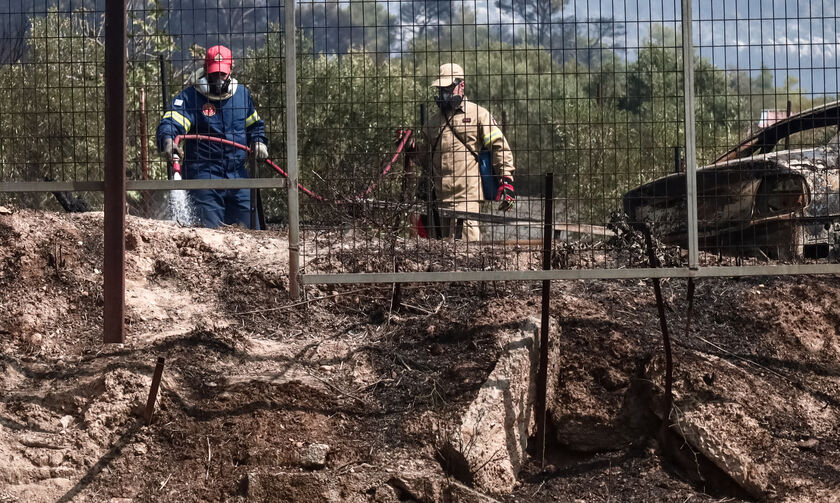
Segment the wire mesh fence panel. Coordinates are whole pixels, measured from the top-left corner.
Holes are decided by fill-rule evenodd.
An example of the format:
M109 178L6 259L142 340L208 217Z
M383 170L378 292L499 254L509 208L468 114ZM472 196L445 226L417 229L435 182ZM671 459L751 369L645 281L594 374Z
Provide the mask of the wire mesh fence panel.
M626 193L642 183L672 172L683 145L683 93L679 3L670 2L485 2L372 1L328 2L311 0L299 2L300 55L301 179L315 194L301 201L307 274L351 269L355 272L525 270L541 268L545 173L554 173L554 267L604 269L647 265L641 242L624 214ZM672 245L671 266L685 263L684 254ZM681 228L687 227L683 211Z
M835 2L754 2L732 5L710 0L697 0L695 7L698 59L696 67L697 103L698 185L698 221L703 265L722 265L836 262L838 250L838 144L840 106L836 103L838 90L837 32L838 14Z
M182 177L189 180L277 179L286 176L287 107L296 107L303 273L521 271L542 269L546 173L554 174L551 223L553 269L611 271L649 267L642 231L651 230L660 265L683 268L690 263L692 179L696 187L700 266L819 264L836 261L839 234L838 119L837 10L832 3L693 1L693 48L684 49L682 1L484 0L433 2L426 0L302 0L295 3L296 103L286 103L285 10L282 0L128 1L127 164L129 183ZM0 97L0 184L52 181L97 183L103 179L104 51L104 0L0 0ZM210 227L226 224L284 226L291 220L286 190L248 189L130 190L128 200L132 213ZM55 195L3 190L0 201L38 208L102 208L99 192ZM694 74L688 106L696 118L686 130L686 63ZM697 178L687 179L694 160L685 158L697 142ZM193 212L183 217L172 202L182 201Z
M3 0L0 5L0 104L0 182L88 181L102 179L102 169L104 92L102 85L104 66L104 51L101 21L104 8L91 5L88 9L73 8L66 2ZM51 195L35 194L18 195L0 194L1 200L20 199L23 205L61 209ZM95 205L102 200L93 196L91 202Z
M207 179L234 180L248 178L281 177L285 160L285 109L282 11L281 1L172 2L164 0L127 1L127 71L126 78L127 130L126 161L128 180ZM0 135L0 183L53 181L96 182L103 180L104 100L104 0L22 2L17 0L0 1L0 36L3 40L0 64L4 65ZM129 210L137 215L176 219L183 224L216 226L226 222L250 226L251 200L261 200L270 220L281 221L285 212L285 193L267 189L260 194L226 189L182 191L129 191ZM96 192L52 194L35 192L5 194L0 197L31 207L59 209L58 200L67 210L101 209L101 194ZM270 162L246 162L255 142L274 146L267 153ZM174 141L177 164L170 155L161 156L167 138ZM221 75L217 89L212 78ZM235 215L224 215L226 207Z
M138 2L130 13L129 54L129 113L138 119L129 126L129 135L138 147L128 156L129 175L137 179L179 177L186 179L228 179L282 177L285 173L285 92L282 19L284 10L281 1L166 2L161 0ZM231 188L152 193L142 192L129 193L145 213L150 206L171 215L183 224L216 227L227 224L258 228L260 223L281 221L285 212L285 191ZM167 153L169 140L175 144L176 164ZM161 205L159 200L169 198L169 204ZM144 201L147 197L154 198L150 205Z

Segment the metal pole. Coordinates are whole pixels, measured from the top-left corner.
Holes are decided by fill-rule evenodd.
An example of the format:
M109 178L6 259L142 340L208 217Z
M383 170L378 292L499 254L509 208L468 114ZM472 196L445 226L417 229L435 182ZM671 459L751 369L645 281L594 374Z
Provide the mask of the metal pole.
M168 88L167 75L166 70L166 66L162 53L158 57L159 61L161 90L162 104L163 110L166 111L170 105L170 100Z
M140 139L141 165L141 180L148 180L148 151L147 144L148 140L147 133L146 98L145 88L140 88L140 109L139 113ZM150 191L141 191L143 203L143 216L149 218L149 205Z
M168 88L166 66L162 53L158 57L159 61L160 75L162 106L163 112L167 111L170 105L170 98ZM174 175L172 163L167 163L167 176L169 180L172 180Z
M103 290L104 302L104 343L123 343L125 338L125 243L126 185L125 153L126 131L126 8L124 0L107 0L105 14L105 71L104 204L104 262L103 266L104 282Z
M249 226L251 230L255 230L258 228L257 201L257 189L251 189L249 197L250 205L249 209L250 219ZM255 152L251 151L251 156L248 161L250 169L250 177L255 178L258 176L257 171L257 162Z
M299 231L300 227L299 210L299 195L298 184L299 180L297 130L297 99L296 86L297 82L296 61L295 0L285 0L285 60L287 133L287 170L289 183L288 192L289 222L289 251L290 297L297 300L300 296L299 275L299 248L300 244Z
M536 412L538 450L541 466L545 466L546 425L547 375L549 341L550 280L542 280L542 308L540 342L540 356L536 387L537 385ZM553 223L553 173L546 173L545 178L545 191L544 200L545 206L543 252L543 270L551 270L551 254L554 230Z
M784 140L784 147L785 151L790 150L790 125L787 125L785 132L787 133ZM787 100L786 107L786 113L785 118L790 117L792 108L792 104L791 100Z
M676 146L674 148L674 173L679 173L681 170L682 165L681 161L680 152L680 147Z
M150 425L154 410L154 408L161 380L165 361L164 357L158 357L151 384L150 391L144 413L144 417L146 425Z
M697 269L699 263L698 244L696 165L695 101L694 78L694 55L692 35L692 9L691 0L682 0L682 24L684 75L685 137L686 180L687 188L688 244L688 265L690 269Z

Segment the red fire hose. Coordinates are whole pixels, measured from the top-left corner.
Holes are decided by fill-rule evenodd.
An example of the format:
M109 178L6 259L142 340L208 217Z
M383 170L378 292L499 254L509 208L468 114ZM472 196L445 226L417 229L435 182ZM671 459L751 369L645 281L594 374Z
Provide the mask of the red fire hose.
M225 139L211 136L195 134L178 135L174 140L175 145L179 144L181 140L202 140L220 143L240 149L250 153L251 149L244 145ZM412 133L412 130L399 130L401 136L397 149L390 161L386 166L380 176L388 174L391 169L393 164L404 149ZM350 199L334 201L335 204L341 204L346 202L360 199L368 195L375 189L377 182L373 181L363 193ZM313 192L298 182L298 188L311 197L319 201L327 201L324 197ZM284 177L288 179L288 174L268 158L265 162ZM173 162L173 171L181 175L181 170L180 163L177 157Z

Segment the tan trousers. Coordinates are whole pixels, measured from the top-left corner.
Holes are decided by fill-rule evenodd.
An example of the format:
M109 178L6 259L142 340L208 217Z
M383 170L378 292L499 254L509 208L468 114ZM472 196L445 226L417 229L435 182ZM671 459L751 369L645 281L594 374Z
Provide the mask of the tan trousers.
M453 218L441 217L441 234L443 238L448 238L461 239L466 241L475 242L480 241L480 232L478 222L472 220L468 220Z
M480 232L478 222L455 217L449 217L441 215L441 234L443 238L448 238L461 239L467 241L476 242L480 240ZM440 209L477 213L481 210L478 201L441 201L439 204Z

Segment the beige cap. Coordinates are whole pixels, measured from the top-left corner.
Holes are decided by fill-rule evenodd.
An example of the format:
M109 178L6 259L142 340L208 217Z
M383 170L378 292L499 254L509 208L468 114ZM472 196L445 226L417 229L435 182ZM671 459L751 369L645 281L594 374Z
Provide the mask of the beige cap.
M453 84L456 79L464 80L464 71L460 65L452 63L448 63L440 66L439 75L438 79L431 84L432 87L447 87Z

